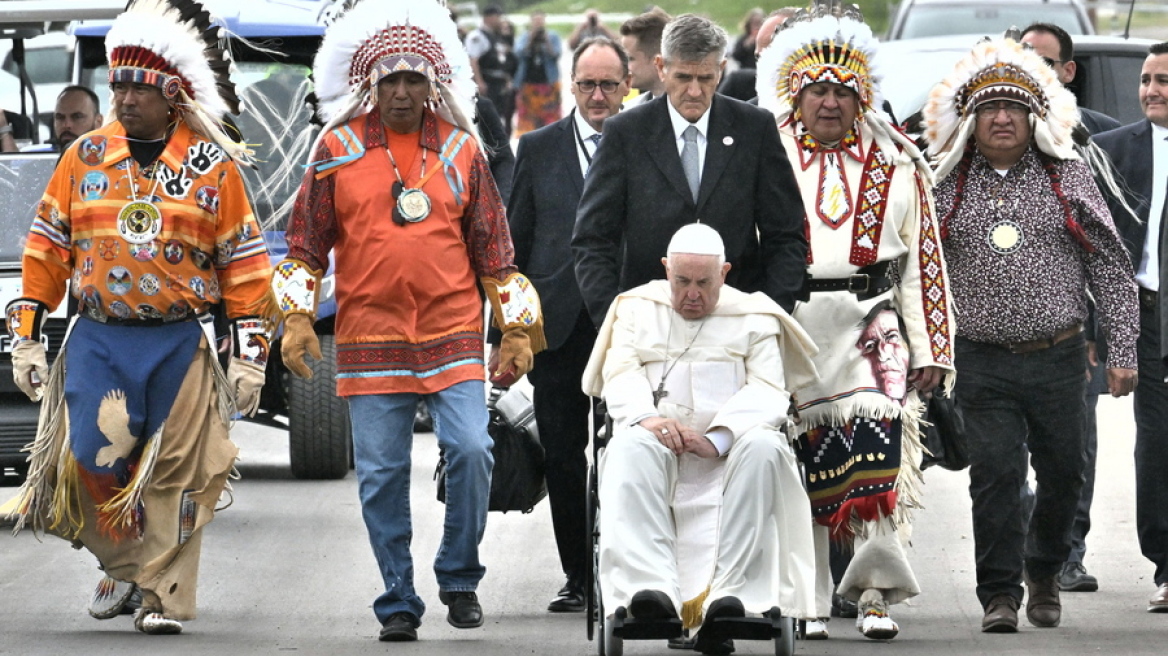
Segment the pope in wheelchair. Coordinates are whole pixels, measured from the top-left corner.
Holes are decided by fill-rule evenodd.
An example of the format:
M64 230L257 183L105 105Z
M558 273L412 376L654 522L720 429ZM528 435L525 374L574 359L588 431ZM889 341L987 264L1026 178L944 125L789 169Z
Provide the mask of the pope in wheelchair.
M696 649L715 654L726 635L708 628L716 619L769 616L779 609L786 618L814 618L814 552L810 510L793 451L783 433L791 393L816 379L811 357L817 350L808 336L780 306L761 293L747 294L723 284L729 268L719 233L704 224L689 224L674 234L664 261L667 277L621 293L609 308L583 379L585 393L603 397L612 421L612 435L599 458L598 494L600 621L612 620L613 609L635 620L679 620L687 628L699 628Z

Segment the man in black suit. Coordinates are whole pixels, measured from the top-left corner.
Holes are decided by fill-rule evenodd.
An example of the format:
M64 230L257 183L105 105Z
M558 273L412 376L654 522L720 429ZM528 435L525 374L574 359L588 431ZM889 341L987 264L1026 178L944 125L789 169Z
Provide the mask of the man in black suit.
M619 111L630 84L628 54L608 37L595 37L580 43L573 54L572 89L577 108L562 120L524 135L519 141L513 190L507 210L517 265L528 273L541 298L548 349L538 354L530 379L534 389L534 411L545 453L546 476L553 526L566 583L547 608L551 612L584 611L584 576L591 563L585 516L589 399L581 390L581 381L597 332L586 310L576 280L570 244L580 195L605 122Z
M1095 142L1108 153L1129 190L1126 200L1138 216L1138 222L1113 198L1109 202L1115 223L1131 257L1139 289L1140 311L1140 331L1138 343L1138 381L1134 401L1136 428L1135 462L1137 531L1142 552L1155 566L1154 580L1158 588L1148 603L1148 612L1168 612L1168 435L1168 386L1165 382L1166 368L1162 358L1161 309L1158 291L1161 284L1161 250L1166 192L1168 188L1168 42L1153 45L1142 67L1138 97L1147 119L1094 136Z
M748 292L763 291L787 310L792 310L805 277L807 243L803 227L803 206L797 185L770 112L714 93L725 67L726 32L705 18L689 14L677 17L666 26L657 67L665 85L667 95L613 117L605 126L605 137L595 157L581 197L572 245L581 292L594 323L599 326L617 293L663 276L662 263L670 236L686 223L702 222L716 229L724 240L727 260L732 265L725 283Z

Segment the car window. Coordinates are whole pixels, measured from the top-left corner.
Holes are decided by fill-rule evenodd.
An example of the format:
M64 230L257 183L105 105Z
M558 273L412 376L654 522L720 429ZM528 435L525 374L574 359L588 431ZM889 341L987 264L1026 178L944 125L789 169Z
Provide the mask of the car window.
M310 87L307 79L310 67L294 64L247 62L237 62L237 72L232 76L244 106L236 122L247 141L256 151L257 168L244 170L258 218L272 217L285 200L295 196L303 177L303 169L298 166L286 166L290 162L300 164L305 163L310 140L304 137L310 130L310 112L304 101ZM267 193L258 193L263 188Z
M53 83L66 84L70 81L71 65L71 55L63 46L61 48L28 48L25 52L25 65L29 75L35 84ZM13 75L17 75L17 67L11 52L5 57L2 69Z
M0 198L5 199L0 205L0 263L19 263L23 250L24 242L36 213L36 209L57 162L57 154L40 154L34 155L13 153L0 155Z
M1119 56L1103 59L1104 71L1102 78L1105 84L1110 83L1110 86L1101 91L1114 104L1114 108L1110 108L1109 114L1124 124L1130 123L1145 118L1138 100L1138 93L1140 76L1146 56L1141 53L1137 56Z
M1025 26L1037 21L1056 24L1073 36L1086 33L1074 6L1053 4L1012 6L995 6L982 3L944 5L914 5L908 14L895 38L904 39L957 34L974 34L997 35L1014 26Z

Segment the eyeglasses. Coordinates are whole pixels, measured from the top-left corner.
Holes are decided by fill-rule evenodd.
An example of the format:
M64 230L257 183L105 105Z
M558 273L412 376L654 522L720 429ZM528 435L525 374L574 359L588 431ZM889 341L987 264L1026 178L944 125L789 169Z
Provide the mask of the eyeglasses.
M981 105L976 108L975 112L978 118L985 119L996 117L1000 111L1004 111L1012 118L1018 118L1026 116L1029 112L1029 108L1021 104L1010 101L993 101Z
M598 82L591 80L577 80L575 83L578 89L583 93L592 95L598 86L604 94L608 95L616 92L621 82L606 80Z
M1047 57L1042 57L1042 59L1048 67L1054 68L1057 64L1061 64L1066 63L1065 60L1058 60Z

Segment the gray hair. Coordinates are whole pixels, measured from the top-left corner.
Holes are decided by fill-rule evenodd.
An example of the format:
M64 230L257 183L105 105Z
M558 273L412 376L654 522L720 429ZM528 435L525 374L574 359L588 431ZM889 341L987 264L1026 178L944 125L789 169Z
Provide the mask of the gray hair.
M663 59L667 62L677 61L690 62L702 61L712 54L717 53L720 58L724 58L728 40L728 36L724 29L707 19L693 14L684 14L673 19L665 27L662 35L661 52Z

